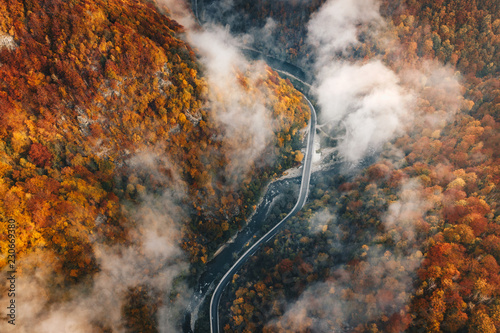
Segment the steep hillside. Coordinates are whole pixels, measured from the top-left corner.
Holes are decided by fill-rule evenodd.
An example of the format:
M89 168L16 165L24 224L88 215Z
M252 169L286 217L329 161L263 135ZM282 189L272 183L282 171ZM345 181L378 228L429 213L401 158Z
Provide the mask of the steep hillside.
M215 114L213 101L209 101L209 90L193 49L182 38L183 28L146 1L9 1L0 2L0 217L2 221L15 219L17 263L20 276L37 272L45 266L55 269L43 284L48 295L47 304L61 300L61 294L75 285L92 285L92 278L102 272L103 258L96 254L97 248L131 247L148 239L147 217L140 212L152 202L168 213L168 218L158 218L158 228L179 230L167 245L162 237L150 245L161 250L164 246L183 247L194 268L200 268L217 246L237 230L259 195L262 186L273 174L281 172L299 160L300 129L306 125L308 111L298 92L269 69L259 74L235 73L248 100L261 102L272 121L270 125L272 137L262 144L260 154L242 174L231 178L229 171L238 175L238 167L232 155L236 147L244 149L247 141L236 142ZM129 287L130 299L122 311L134 314L150 297L162 299L162 294L143 295L133 282ZM6 268L9 241L6 222L0 225L0 268ZM158 303L127 325L155 332L155 321L146 324ZM146 263L154 259L141 249L138 254ZM145 270L144 275L158 274L155 270ZM8 294L2 287L2 298Z
M359 42L331 55L332 63L365 64L376 58L400 76L403 84L415 80L420 88L414 90L417 115L402 136L384 145L377 162L354 178L340 176L328 177L317 184L310 203L274 244L255 257L253 262L233 281L233 288L226 302L226 332L262 330L269 332L403 332L496 332L500 327L499 305L500 287L498 239L500 218L498 213L499 183L499 66L500 20L497 2L437 1L383 1L379 11L387 21L381 36L373 37L377 24L370 26L361 20L356 22ZM246 6L248 16L256 22L265 22L265 17L256 13L269 13L280 26L288 26L310 10L300 10L305 5L297 0L290 8L283 2L257 2ZM452 94L449 84L456 79L460 81L459 94ZM295 41L306 41L301 28L291 34ZM444 85L433 86L435 72L442 74ZM307 47L297 46L299 55L307 59ZM454 80L447 78L444 69L454 71ZM356 15L346 10L346 17ZM254 9L259 5L266 10Z

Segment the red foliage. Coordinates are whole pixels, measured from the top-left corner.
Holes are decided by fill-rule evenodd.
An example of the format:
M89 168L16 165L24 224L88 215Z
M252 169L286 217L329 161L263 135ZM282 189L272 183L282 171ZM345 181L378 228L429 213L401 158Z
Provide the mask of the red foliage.
M292 271L294 265L292 261L290 259L286 258L281 261L279 265L279 270L281 273L288 272Z
M381 309L388 309L394 302L394 294L391 290L387 289L381 289L377 291L376 298L378 304Z
M340 192L348 192L354 189L357 189L359 184L355 183L346 182L342 184L338 188Z
M482 234L486 229L488 224L488 220L483 216L481 214L475 213L471 213L473 214L469 214L462 219L465 223L469 225L474 232L474 234L476 237Z
M53 157L52 153L43 145L39 143L33 143L30 148L29 152L29 156L30 158L35 164L36 165L40 167L46 167L50 166L52 161Z
M500 237L499 237L495 235L489 235L481 241L481 246L484 248L487 253L489 253L494 256L497 261L500 260Z
M421 268L418 273L421 280L425 280L429 278L435 279L443 274L441 268L451 264L458 269L463 265L465 254L465 248L461 245L454 243L437 243L428 250L427 257L423 263Z
M396 333L403 332L408 328L410 323L411 323L412 319L411 315L406 313L405 314L395 313L389 319L389 321L386 327L387 332L390 333Z
M370 180L373 181L379 180L388 176L390 172L390 168L386 165L384 164L378 163L369 167L367 171Z

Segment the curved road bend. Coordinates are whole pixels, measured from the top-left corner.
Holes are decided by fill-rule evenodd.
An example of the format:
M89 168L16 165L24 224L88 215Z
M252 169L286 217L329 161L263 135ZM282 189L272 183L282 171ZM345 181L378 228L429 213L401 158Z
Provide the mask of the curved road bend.
M250 257L264 244L273 238L282 228L287 220L296 214L304 205L306 201L309 189L311 173L313 143L316 129L316 113L314 108L310 101L304 96L308 104L311 111L311 116L309 124L309 131L306 152L304 159L302 177L298 199L295 205L288 215L277 224L245 252L225 274L215 289L212 296L210 304L210 325L212 333L219 333L219 317L218 308L221 296L226 286L233 276Z
M285 218L278 223L246 251L225 274L216 287L212 295L209 312L211 333L219 333L219 317L218 308L222 293L230 280L233 276L250 257L264 244L270 240L284 227L285 223L299 211L304 205L308 196L311 174L313 144L316 130L317 120L315 108L305 94L303 89L299 89L308 103L311 113L309 124L309 131L306 152L304 159L301 183L298 198L295 205ZM299 83L306 91L312 87L307 83L306 73L301 68L287 62L279 60L264 54L260 51L248 48L244 48L242 51L252 58L263 58L270 67L287 77ZM196 19L200 25L202 25L199 19L198 6L198 0L191 0L194 14ZM289 70L293 71L295 75L290 73Z

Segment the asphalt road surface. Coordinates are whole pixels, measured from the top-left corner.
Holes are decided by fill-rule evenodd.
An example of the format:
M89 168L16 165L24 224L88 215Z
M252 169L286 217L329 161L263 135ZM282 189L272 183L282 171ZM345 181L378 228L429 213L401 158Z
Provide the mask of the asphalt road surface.
M311 115L309 125L309 132L307 140L307 145L306 152L303 163L302 179L298 199L295 205L285 218L284 218L245 252L225 274L213 292L210 304L210 325L212 333L219 333L219 314L218 309L222 293L228 283L234 275L249 258L264 244L273 238L282 228L287 220L296 214L304 205L306 201L309 189L314 142L317 121L315 109L309 100L304 96L309 105L311 111Z
M219 313L218 309L221 296L225 288L234 275L257 250L263 245L272 239L284 226L287 221L302 209L307 199L309 189L311 174L311 169L314 145L313 144L315 136L317 123L316 110L308 98L304 94L304 97L308 104L311 112L309 124L306 153L304 157L301 182L298 199L295 205L285 218L278 223L268 232L258 240L242 255L238 259L222 278L216 287L211 298L209 312L211 333L219 333ZM290 63L273 58L264 54L257 50L249 49L242 49L246 56L256 59L259 58L265 60L269 66L298 85L299 90L303 92L310 90L310 86L307 82L307 73L300 68ZM192 0L193 13L200 24L198 9L198 0Z

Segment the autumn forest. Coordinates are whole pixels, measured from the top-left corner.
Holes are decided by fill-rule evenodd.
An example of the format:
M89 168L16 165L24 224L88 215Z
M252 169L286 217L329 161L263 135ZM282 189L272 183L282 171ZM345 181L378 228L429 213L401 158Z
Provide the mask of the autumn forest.
M207 266L247 225L272 181L300 174L311 111L302 94L312 98L319 114L313 173L307 203L276 237L269 241L244 264L225 289L220 304L220 332L497 332L500 328L500 219L498 208L500 173L500 3L496 1L431 0L360 0L198 1L196 9L204 14L204 22L194 16L191 3L178 0L1 0L0 5L0 271L0 332L186 332L185 313L191 311L194 332L209 332L207 294L195 314L190 308L196 287ZM303 69L312 88L307 92L263 60L246 58L237 47L250 48ZM294 182L274 199L264 219L267 229L291 211L299 187ZM15 326L6 306L16 303ZM15 267L15 294L8 279ZM15 233L9 230L9 221L15 221ZM235 252L226 269L239 257ZM9 258L9 243L16 254Z

